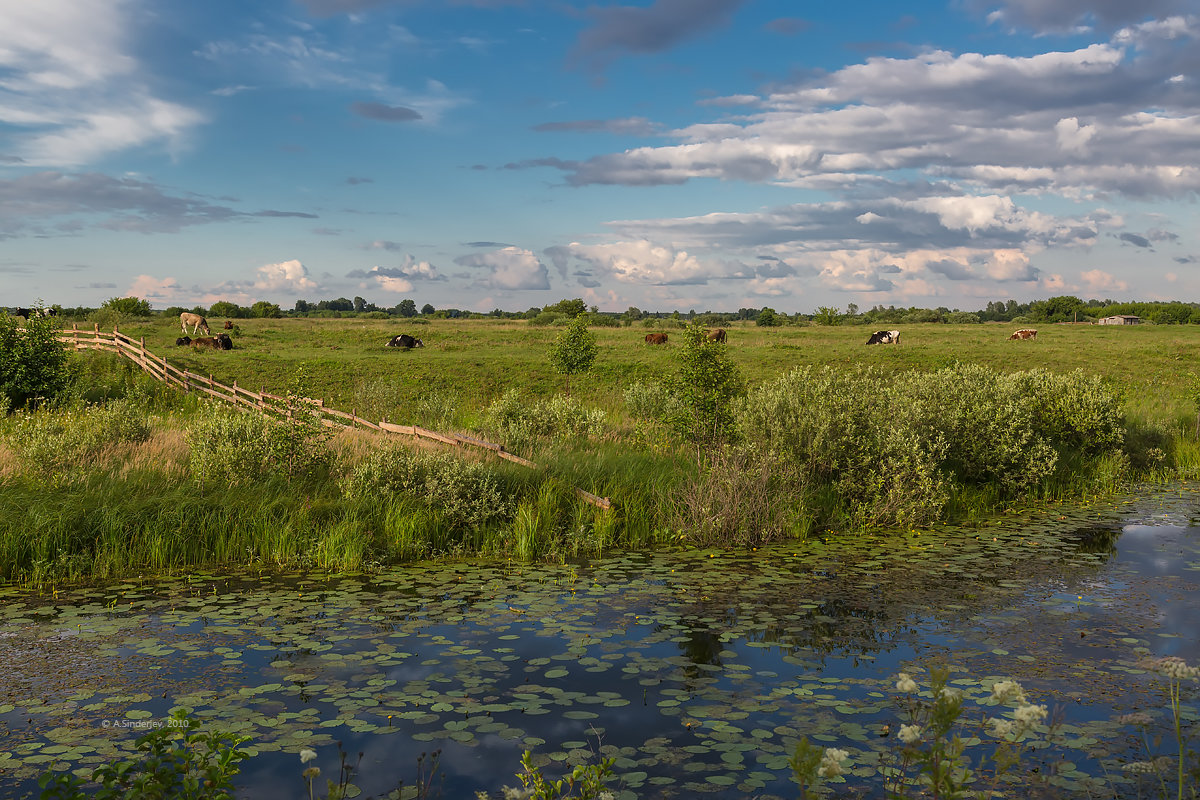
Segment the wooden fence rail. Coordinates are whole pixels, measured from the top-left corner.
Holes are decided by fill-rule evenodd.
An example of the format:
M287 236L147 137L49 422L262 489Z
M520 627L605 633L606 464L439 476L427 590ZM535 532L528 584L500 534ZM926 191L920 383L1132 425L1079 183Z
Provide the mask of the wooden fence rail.
M80 330L77 324L69 330L63 330L58 337L76 350L98 350L116 353L138 365L142 370L157 380L182 389L186 392L198 391L235 406L288 417L302 410L319 416L322 426L342 429L358 427L433 441L457 447L468 446L488 451L501 458L535 469L539 468L537 464L507 451L502 445L458 433L443 434L413 425L398 425L382 420L376 423L360 417L353 411L349 413L326 406L323 399L289 398L267 393L265 389L255 392L239 386L235 380L231 387L215 380L212 375L201 375L170 364L166 357L153 354L146 348L144 337L136 340L115 329L110 333L94 325L92 330ZM612 500L575 488L577 496L589 503L603 509L610 509Z

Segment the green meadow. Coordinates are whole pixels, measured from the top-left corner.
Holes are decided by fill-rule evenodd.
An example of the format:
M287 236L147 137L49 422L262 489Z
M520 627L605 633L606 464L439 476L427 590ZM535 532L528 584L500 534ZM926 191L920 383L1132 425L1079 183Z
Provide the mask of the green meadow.
M1119 492L1133 481L1192 477L1197 470L1195 353L1200 326L1044 325L1035 341L1008 341L1013 325L904 325L901 345L865 346L870 330L863 326L731 326L727 346L687 340L686 329L666 319L627 327L591 327L598 351L591 370L572 378L569 398L547 354L565 328L505 320L238 319L231 352L176 347L176 320L150 318L123 323L120 330L178 366L228 384L314 399L364 418L472 434L537 462L535 470L486 456L365 431L330 432L300 414L282 423L240 413L154 382L114 355L84 351L72 356L70 391L36 412L13 412L0 426L0 581L45 585L208 567L361 570L417 559L480 554L531 560L576 558L621 549L716 546L745 547L822 535L987 519L1019 505L1072 502ZM383 346L399 332L423 338L425 347L406 351ZM611 510L582 501L575 489L612 499ZM649 332L668 332L668 345L645 345Z

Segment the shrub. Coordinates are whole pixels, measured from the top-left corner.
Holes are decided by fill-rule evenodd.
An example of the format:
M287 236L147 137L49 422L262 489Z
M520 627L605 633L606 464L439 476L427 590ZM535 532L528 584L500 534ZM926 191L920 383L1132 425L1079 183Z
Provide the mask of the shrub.
M135 297L126 297L118 298L114 297L107 300L102 304L102 309L114 312L124 317L149 317L153 313L149 301Z
M529 321L529 325L540 326L548 326L553 324L558 320L564 317L562 313L545 311L539 313Z
M147 417L132 404L124 401L115 401L102 406L91 406L79 411L38 412L22 416L8 430L6 437L22 465L29 473L68 482L74 475L83 476L98 462L105 462L109 448L124 443L137 443L149 439L151 429Z
M200 483L215 482L237 485L276 476L292 479L308 479L327 469L332 458L329 446L330 431L322 426L316 416L306 412L305 405L297 403L291 416L275 418L252 412L244 412L221 405L210 406L187 431L186 437L191 450L190 457L192 473Z
M68 354L65 345L57 339L57 326L52 318L31 316L21 329L21 318L0 313L0 395L8 398L8 406L18 409L44 401L52 401L66 389L69 383Z
M606 415L601 409L587 409L578 400L563 396L532 402L515 389L510 390L485 410L483 417L483 427L499 436L507 447L516 450L524 450L537 438L570 439L601 436L605 430Z
M558 372L566 377L566 394L570 394L570 379L572 375L589 371L598 353L594 335L588 330L586 317L579 315L570 322L568 329L558 336L548 354L551 363Z
M707 339L705 329L693 323L685 329L683 346L678 351L680 367L677 382L677 392L681 402L681 412L671 420L675 428L702 448L710 447L730 437L734 430L734 400L745 391L739 371L729 356L727 346Z
M394 446L373 451L349 470L338 483L346 498L375 498L391 494L401 494L419 498L438 511L443 519L453 527L478 527L493 521L512 518L512 504L502 490L500 480L486 464L466 459L452 453L415 451L403 446Z

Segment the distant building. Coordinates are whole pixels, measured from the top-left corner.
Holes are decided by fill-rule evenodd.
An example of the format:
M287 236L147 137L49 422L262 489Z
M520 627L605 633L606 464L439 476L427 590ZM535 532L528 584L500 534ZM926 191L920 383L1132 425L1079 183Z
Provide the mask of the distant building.
M1141 324L1140 317L1132 315L1115 315L1098 320L1096 324L1113 325L1134 325Z

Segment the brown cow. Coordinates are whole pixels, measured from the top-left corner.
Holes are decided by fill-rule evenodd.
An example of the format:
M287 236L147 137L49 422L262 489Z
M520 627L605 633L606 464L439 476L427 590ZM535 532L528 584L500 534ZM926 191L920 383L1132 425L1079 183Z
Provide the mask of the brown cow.
M1037 331L1034 329L1021 329L1014 332L1009 338L1009 340L1019 340L1036 339Z
M645 335L645 342L648 344L654 344L656 345L668 343L668 334L664 333L650 333Z
M727 334L725 329L710 329L706 331L706 338L710 341L725 343L727 340Z
M190 343L191 346L197 349L202 349L207 348L219 350L229 350L233 349L232 338L227 334L221 333L216 336L193 338Z
M226 320L224 324L224 330L231 330L235 327L231 320Z

